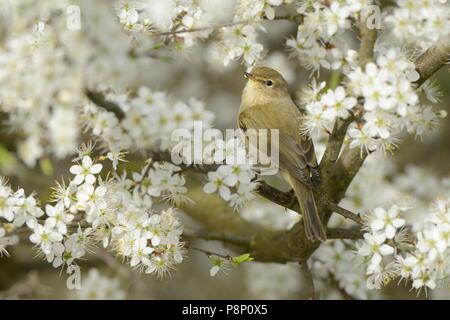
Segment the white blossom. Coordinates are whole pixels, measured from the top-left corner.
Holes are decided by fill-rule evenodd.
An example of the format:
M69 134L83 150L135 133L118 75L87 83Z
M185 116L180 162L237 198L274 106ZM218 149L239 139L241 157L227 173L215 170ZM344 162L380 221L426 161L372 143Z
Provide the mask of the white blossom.
M71 173L76 175L73 181L77 185L79 185L85 181L89 184L93 184L96 180L95 175L100 173L102 169L102 165L98 163L94 164L92 160L89 156L84 156L81 163L82 164L74 165L69 169Z

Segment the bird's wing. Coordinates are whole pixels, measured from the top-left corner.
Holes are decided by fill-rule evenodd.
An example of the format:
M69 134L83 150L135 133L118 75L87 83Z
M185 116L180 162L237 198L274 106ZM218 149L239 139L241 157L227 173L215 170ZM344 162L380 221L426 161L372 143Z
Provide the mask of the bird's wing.
M288 171L294 177L305 184L311 187L319 182L319 176L317 168L317 161L313 145L311 138L300 135L300 112L296 109L293 113L292 109L280 107L279 108L268 106L255 106L240 113L238 119L239 127L245 131L248 129L279 129L279 160L280 168ZM270 137L268 137L268 144L267 149L271 148L270 141ZM296 108L293 104L292 107Z

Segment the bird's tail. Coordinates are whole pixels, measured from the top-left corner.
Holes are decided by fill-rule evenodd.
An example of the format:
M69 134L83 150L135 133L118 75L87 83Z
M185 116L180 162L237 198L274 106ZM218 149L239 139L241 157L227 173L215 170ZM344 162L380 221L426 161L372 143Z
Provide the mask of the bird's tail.
M291 185L294 190L302 211L306 235L308 239L312 241L315 240L326 241L326 232L320 218L314 198L313 192L310 187L307 186L293 178L290 178Z

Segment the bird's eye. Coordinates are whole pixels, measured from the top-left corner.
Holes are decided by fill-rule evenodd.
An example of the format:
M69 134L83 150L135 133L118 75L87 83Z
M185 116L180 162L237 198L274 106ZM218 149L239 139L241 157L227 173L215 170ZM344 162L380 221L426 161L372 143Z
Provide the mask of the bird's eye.
M273 85L273 81L271 80L267 80L266 83L266 85L270 87L271 86Z

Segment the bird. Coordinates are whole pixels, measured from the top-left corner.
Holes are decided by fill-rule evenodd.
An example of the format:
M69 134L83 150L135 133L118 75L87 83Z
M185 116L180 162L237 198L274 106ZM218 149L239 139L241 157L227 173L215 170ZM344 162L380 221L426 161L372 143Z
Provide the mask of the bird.
M283 177L292 188L299 203L304 222L305 234L309 241L326 241L326 232L319 215L314 196L313 189L320 184L320 178L317 160L312 139L307 133L300 131L304 120L304 114L295 103L290 95L287 82L280 73L269 67L260 66L255 68L250 72L243 73L248 80L242 92L241 103L237 118L238 126L244 133L250 129L269 129L278 129L279 142L278 149L279 168ZM262 146L255 146L260 153ZM270 144L271 138L266 140Z

